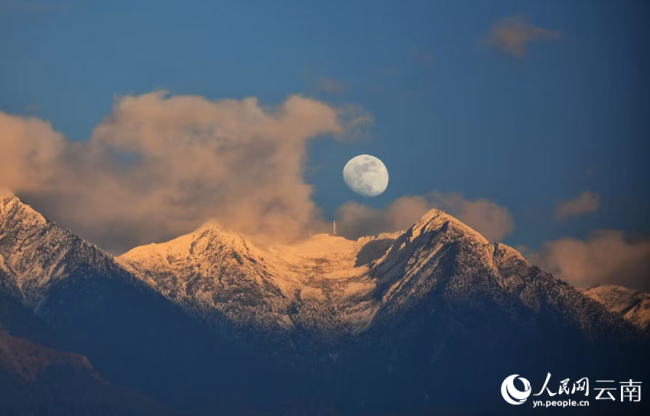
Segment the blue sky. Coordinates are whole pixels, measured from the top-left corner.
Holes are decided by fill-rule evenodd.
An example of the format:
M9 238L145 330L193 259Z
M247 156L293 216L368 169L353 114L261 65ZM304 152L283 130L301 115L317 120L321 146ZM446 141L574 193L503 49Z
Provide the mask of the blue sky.
M380 209L404 195L420 195L434 190L463 193L467 199L486 198L510 210L517 226L504 242L536 247L544 242L566 236L583 238L596 229L619 229L630 235L646 235L650 229L650 176L648 168L648 86L647 9L641 1L337 1L317 2L283 1L184 2L176 1L46 2L4 1L0 5L0 110L8 114L31 115L51 122L54 128L73 140L87 140L95 126L110 113L116 96L165 89L175 95L196 94L211 99L257 97L263 105L281 104L290 94L301 94L334 105L354 104L363 107L375 120L366 136L352 141L318 140L310 144L307 181L315 186L314 199L330 219L343 203L354 200ZM355 195L342 183L341 170L351 157L365 152L383 159L392 177L387 192L369 200ZM496 21L524 13L529 24L558 33L559 37L528 42L525 56L515 56L486 42ZM598 210L562 222L553 215L556 204L588 190L601 195Z

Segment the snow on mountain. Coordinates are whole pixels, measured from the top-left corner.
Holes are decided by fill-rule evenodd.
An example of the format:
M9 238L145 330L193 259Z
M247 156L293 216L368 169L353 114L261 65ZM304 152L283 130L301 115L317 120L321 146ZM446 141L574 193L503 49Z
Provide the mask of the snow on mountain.
M47 219L6 189L0 189L0 414L42 414L38 409L47 409L47 414L62 414L74 409L83 414L162 414L173 414L163 406L137 392L117 385L113 381L132 382L133 377L124 377L123 365L138 359L141 367L147 358L138 353L138 346L153 349L154 345L166 342L181 333L188 322L169 303L161 304L162 297L118 265L110 255ZM150 328L144 337L141 330L156 319L168 319L162 330ZM173 333L165 337L164 329ZM99 377L94 368L101 368Z
M350 241L341 237L321 234L288 246L258 247L241 236L227 233L215 221L209 221L194 232L165 243L138 247L117 258L118 262L141 279L152 282L159 291L172 300L205 314L218 311L239 324L247 323L264 330L292 330L296 325L303 329L350 332L367 325L373 311L360 314L359 305L348 305L354 298L369 294L376 286L369 276L369 265L357 264L359 251L371 240Z
M611 376L635 377L637 367L640 333L620 316L526 261L516 250L502 244L494 244L463 223L441 211L433 209L406 231L349 241L339 236L317 235L290 245L261 247L242 236L226 232L212 220L195 231L165 243L137 247L116 259L48 220L8 192L0 198L0 300L9 299L30 310L43 325L61 339L64 349L83 353L104 377L176 403L211 403L228 415L245 404L266 409L309 397L331 401L352 413L377 414L379 409L420 401L435 389L439 399L465 403L456 387L466 379L480 380L478 399L499 400L500 373L543 374L555 367L578 375L595 368ZM0 328L20 328L11 317L0 316ZM24 313L12 305L9 314Z
M92 268L102 272L115 271L118 267L110 255L47 219L9 191L5 190L0 193L0 273L6 275L5 283L14 287L27 305L36 307L39 301L51 286L72 274L89 275ZM103 273L111 277L112 273Z
M495 307L500 310L508 312L510 320L546 319L550 316L562 316L565 325L570 325L590 337L601 337L613 327L630 332L616 318L604 312L600 305L583 296L574 288L556 279L531 264L516 250L505 245L491 243L473 229L440 210L432 210L422 217L416 224L396 238L383 257L373 263L369 276L377 285L372 297L382 299L374 321L393 322L400 316L423 308L452 307L456 305L465 311L475 308Z
M0 331L58 350L79 352L87 357L100 374L113 383L134 386L149 394L170 397L178 391L172 380L199 379L197 368L206 368L198 384L205 383L214 366L204 363L211 353L222 367L237 355L238 351L228 350L197 319L159 293L152 282L143 281L127 271L115 261L112 256L47 219L12 194L5 192L0 200L0 318ZM82 402L86 393L92 402L82 404L92 410L93 405L105 406L103 411L88 410L87 414L166 414L162 411L124 412L113 409L116 402L127 408L134 403L139 406L141 399L132 394L127 401L111 388L104 389L77 378L70 379L81 386L68 387L55 377L24 390L12 381L6 391L21 395L32 390L38 390L47 404L51 394L74 403ZM29 401L26 396L5 401L9 405ZM152 379L167 379L164 385L151 383ZM105 403L108 396L116 396L115 402ZM0 371L0 385L5 379ZM0 403L4 398L0 387Z
M338 236L320 234L288 246L257 247L242 236L227 233L214 221L208 222L194 232L168 242L135 248L117 259L126 269L153 285L168 298L207 316L219 312L234 322L269 331L301 329L336 338L366 331L377 321L391 322L396 315L416 306L436 293L442 299L471 303L485 296L509 309L514 301L527 310L539 314L546 308L564 315L582 330L592 333L600 326L612 323L610 315L599 313L600 307L571 287L542 272L528 262L515 250L502 244L492 244L476 231L440 210L431 210L407 231L350 241Z
M129 285L145 285L177 304L209 320L236 324L241 327L273 333L298 329L332 340L362 332L371 327L378 318L390 321L394 315L408 310L435 293L440 297L458 302L475 302L477 297L486 296L497 302L515 302L537 314L548 308L565 315L587 332L612 317L597 313L598 306L569 286L560 282L531 265L515 250L502 244L492 244L477 232L444 212L432 209L407 231L350 241L338 236L320 234L287 246L258 247L242 236L225 232L215 220L208 222L195 231L165 243L137 247L116 259L45 218L7 190L0 199L0 273L7 276L1 280L7 292L15 291L26 305L37 309L52 288L73 274L75 279L96 278L118 279Z
M117 258L118 262L145 281L150 281L168 298L207 314L215 310L226 313L229 318L240 323L255 323L261 328L271 329L276 328L291 329L297 325L304 329L315 329L346 333L357 333L368 328L377 312L389 299L375 296L377 289L392 277L390 270L399 259L410 258L412 254L403 245L395 247L393 242L404 233L383 234L377 237L366 237L353 241L337 236L320 234L287 246L257 247L240 236L227 233L215 221L209 221L194 232L165 243L138 247ZM467 238L488 247L489 243L477 233L441 211L432 211L440 224L451 221L457 233L453 238ZM416 225L410 232L411 241L427 230ZM401 284L420 271L418 267L410 267L408 275ZM420 222L431 227L426 216ZM427 257L435 256L435 252L429 252ZM487 259L491 250L486 250Z
M10 198L14 196L13 192L7 188L3 187L0 187L0 199L6 199Z
M213 220L191 233L162 244L153 244L135 248L118 258L119 263L139 277L152 283L156 289L173 301L207 313L217 309L238 322L274 327L274 323L281 326L289 324L286 318L281 318L289 307L288 301L300 284L297 274L291 272L288 265L260 249L240 236L226 233Z
M602 304L608 310L622 315L629 321L641 329L647 330L650 326L650 293L635 291L621 286L611 285L600 285L582 291L586 295Z

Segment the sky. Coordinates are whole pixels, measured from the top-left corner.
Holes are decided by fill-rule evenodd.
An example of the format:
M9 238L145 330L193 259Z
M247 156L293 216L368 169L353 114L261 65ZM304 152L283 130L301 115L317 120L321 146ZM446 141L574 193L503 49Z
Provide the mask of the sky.
M299 1L117 1L105 2L0 0L0 114L5 116L1 134L0 182L57 221L113 252L187 231L211 215L240 232L295 238L336 218L349 237L403 228L428 208L443 208L491 238L521 249L528 258L577 285L618 281L638 288L650 288L650 182L648 132L648 8L643 1ZM343 183L342 170L347 161L360 153L379 157L391 173L387 191L374 199L356 195ZM181 136L212 143L198 150L174 142ZM179 192L184 194L172 209L164 206ZM228 152L203 160L203 153ZM270 161L266 152L282 156Z

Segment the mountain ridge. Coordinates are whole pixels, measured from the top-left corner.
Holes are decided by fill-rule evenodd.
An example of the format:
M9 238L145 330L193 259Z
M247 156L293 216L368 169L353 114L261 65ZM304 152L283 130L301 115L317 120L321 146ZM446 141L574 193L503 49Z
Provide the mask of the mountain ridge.
M175 303L200 313L221 313L239 325L250 325L271 331L286 331L299 326L351 334L362 332L371 326L376 315L425 295L442 280L430 279L427 270L434 270L444 251L462 245L461 254L471 256L473 261L485 267L484 277L467 283L454 295L471 297L473 292L495 288L518 293L522 303L532 310L539 310L539 300L535 298L534 289L520 275L530 274L533 267L517 250L502 244L492 244L476 231L441 210L431 210L405 232L375 237L364 237L354 241L331 235L318 235L291 245L260 248L240 235L228 233L214 220L208 221L193 232L166 242L137 247L118 257L114 257L48 220L10 192L0 199L1 228L0 241L0 270L14 278L2 280L20 292L26 305L37 309L42 290L75 272L74 268L87 263L106 270L108 276L120 275L131 284L143 284ZM290 313L297 308L312 308L329 318L320 324L308 316L301 321L300 314ZM382 241L381 248L360 265L359 257L364 248ZM538 275L553 283L552 288L570 287L535 268ZM512 273L504 277L499 270L505 267Z
M583 290L582 293L599 302L608 310L620 314L631 323L644 330L650 329L650 293L632 290L621 286L613 285L599 285Z
M476 401L497 409L503 403L490 392L498 390L502 372L547 372L561 364L563 371L583 372L592 368L632 376L642 368L626 362L645 348L643 335L628 321L534 266L512 247L491 243L474 230L442 211L432 210L406 231L352 240L322 234L287 246L259 247L239 235L227 233L214 221L169 242L138 247L116 258L68 232L13 197L0 199L0 253L5 268L0 268L1 293L26 308L46 330L53 333L62 349L83 353L104 377L179 406L197 406L230 413L275 409L269 413L281 413L289 401L322 400L355 415L464 403L460 396L438 376L444 374L447 383L473 377L485 383ZM442 392L433 403L422 399L435 389ZM16 328L15 318L6 318L10 332ZM604 357L618 357L612 362L601 362Z
M46 218L30 206L21 201L18 197L9 192L0 198L0 264L0 270L12 278L11 282L19 289L28 305L37 308L43 289L75 272L69 266L80 267L89 264L115 269L116 263L111 255Z

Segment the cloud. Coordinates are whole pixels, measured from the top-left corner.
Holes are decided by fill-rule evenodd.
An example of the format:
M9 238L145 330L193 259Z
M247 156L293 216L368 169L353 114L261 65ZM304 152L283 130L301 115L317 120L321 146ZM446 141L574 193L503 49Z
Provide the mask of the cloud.
M353 104L346 104L336 107L335 109L337 117L345 134L345 139L349 140L354 139L356 140L367 139L371 137L370 127L374 124L374 119L370 113L361 106Z
M322 222L320 212L311 199L312 187L303 181L307 141L319 136L331 135L340 139L369 121L368 115L359 109L355 112L335 108L318 101L298 96L291 96L275 109L263 109L256 99L211 101L199 96L169 96L162 91L136 96L126 96L117 100L111 113L96 128L88 142L72 142L53 130L50 124L39 119L10 116L0 112L0 185L7 186L46 214L93 242L114 252L120 252L136 245L169 239L190 231L209 218L214 218L230 230L243 233L257 240L291 241L320 226Z
M326 92L330 94L340 94L346 92L348 88L345 82L328 77L322 76L316 81L315 88L314 86L316 92Z
M565 219L583 214L597 211L601 199L600 194L589 191L585 191L574 198L564 201L559 202L556 206L556 216L560 219Z
M461 193L446 193L434 191L422 196L406 196L398 199L385 209L381 210L353 202L346 203L337 210L337 222L342 235L352 238L356 238L366 235L375 235L382 232L390 232L407 229L429 210L437 208L449 213L476 230L491 241L500 241L514 230L514 222L509 210L483 198L472 200L465 199Z
M49 123L33 117L26 118L10 116L0 112L0 178L1 184L17 190L32 192L41 189L54 180L52 167L58 164L65 153L67 143L64 137L54 131Z
M615 284L646 291L650 289L650 239L633 241L625 238L623 232L615 230L596 230L585 241L573 238L565 238L545 243L540 250L536 251L523 250L524 255L533 263L542 269L567 282L579 288L585 288L600 284Z
M513 231L515 227L513 218L508 208L499 206L485 198L481 198L474 200L466 200L461 193L447 193L433 192L431 198L434 208L438 208L450 213L462 221L474 228L490 241L500 241Z
M336 217L338 228L338 233L346 238L355 239L363 236L376 235L382 232L388 232L395 231L394 227L387 223L384 211L375 209L365 205L354 202L347 202L337 210Z
M490 35L484 40L484 44L490 46L494 46L506 53L516 58L524 58L527 52L527 47L530 42L540 40L554 40L560 37L560 32L550 30L535 26L527 22L527 15L523 14L518 14L499 21L492 25Z

